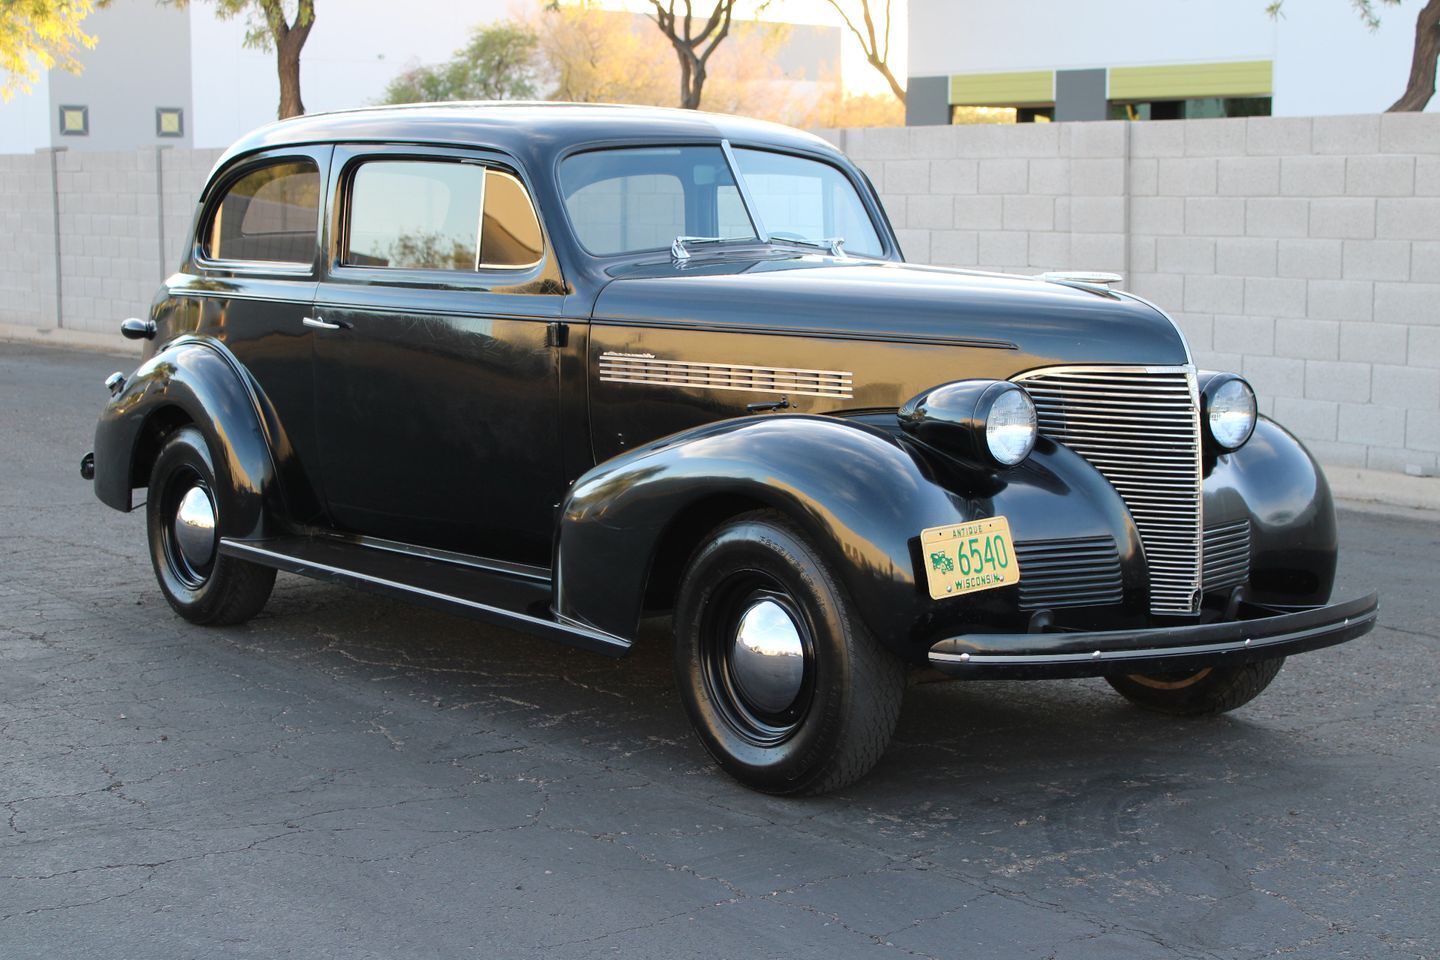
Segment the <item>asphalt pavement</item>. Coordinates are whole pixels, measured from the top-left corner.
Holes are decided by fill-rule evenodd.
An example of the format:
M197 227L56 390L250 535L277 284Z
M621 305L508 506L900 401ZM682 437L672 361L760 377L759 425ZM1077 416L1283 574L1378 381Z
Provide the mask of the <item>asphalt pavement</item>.
M105 393L100 380L134 360L0 343L0 959L230 958L843 958L1387 958L1440 956L1440 728L1436 668L1440 644L1440 525L1421 518L1343 512L1340 594L1380 588L1383 625L1362 641L1292 659L1262 698L1224 718L1174 722L1132 710L1100 680L916 685L910 691L893 746L872 775L840 794L787 801L750 793L717 771L690 732L673 687L664 623L652 623L633 657L618 661L284 574L266 611L243 627L201 629L176 618L159 595L144 547L143 516L105 509L77 473Z

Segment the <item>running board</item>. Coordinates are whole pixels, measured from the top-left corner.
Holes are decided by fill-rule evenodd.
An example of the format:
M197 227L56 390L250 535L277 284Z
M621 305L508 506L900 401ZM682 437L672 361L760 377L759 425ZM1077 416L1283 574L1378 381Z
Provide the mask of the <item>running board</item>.
M552 591L549 582L474 565L325 536L297 536L250 541L221 538L220 554L285 571L415 603L462 616L519 630L599 653L617 657L627 655L631 644L625 639L558 619L551 610Z

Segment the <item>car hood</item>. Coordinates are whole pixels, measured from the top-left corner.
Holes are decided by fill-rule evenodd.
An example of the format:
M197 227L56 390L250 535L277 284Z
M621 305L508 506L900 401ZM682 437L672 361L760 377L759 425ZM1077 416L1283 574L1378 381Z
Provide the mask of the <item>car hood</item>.
M807 255L777 259L718 257L626 267L603 289L594 306L594 321L808 336L819 338L997 348L1015 351L1013 373L1063 363L1180 365L1190 362L1185 341L1171 320L1153 306L1130 296L1030 278L898 263L840 259Z

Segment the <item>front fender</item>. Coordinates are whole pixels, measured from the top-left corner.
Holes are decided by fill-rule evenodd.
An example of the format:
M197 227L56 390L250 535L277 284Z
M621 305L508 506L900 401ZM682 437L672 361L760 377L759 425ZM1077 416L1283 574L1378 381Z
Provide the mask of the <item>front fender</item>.
M957 624L981 618L1019 616L1014 587L934 601L919 574L919 536L922 529L1001 514L1008 515L1016 541L1106 535L1113 537L1130 571L1139 555L1139 540L1118 496L1089 465L1065 448L1043 440L1026 464L998 472L971 470L890 432L855 420L817 416L787 415L723 421L675 435L602 463L578 480L563 506L555 550L556 611L565 618L633 640L659 543L670 525L701 503L719 496L780 510L807 532L853 600L857 614L876 637L906 658L922 660L932 640ZM1130 586L1143 592L1143 578L1126 576Z
M143 465L136 460L154 417L182 419L192 422L205 437L218 471L221 536L249 538L267 536L267 516L282 516L275 464L259 407L239 365L219 347L205 340L186 338L172 344L140 365L121 392L103 408L95 434L95 492L106 505L126 512L132 508L132 487L144 484Z
M1204 509L1207 526L1249 518L1251 531L1251 570L1247 598L1253 602L1281 606L1311 606L1327 603L1332 592L1338 553L1335 511L1331 492L1323 472L1300 441L1274 421L1261 416L1250 440L1237 451L1217 457L1209 463L1204 482Z

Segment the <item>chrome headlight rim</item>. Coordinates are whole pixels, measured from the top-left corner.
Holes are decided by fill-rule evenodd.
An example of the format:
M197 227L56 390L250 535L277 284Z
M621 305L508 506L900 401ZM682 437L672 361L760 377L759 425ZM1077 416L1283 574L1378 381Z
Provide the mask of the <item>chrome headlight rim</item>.
M985 445L990 456L1001 467L1014 467L1025 461L1033 451L1038 435L1038 415L1032 398L1023 388L1013 383L1001 381L993 392L987 390L989 405L984 414Z
M1230 373L1217 373L1206 377L1201 388L1201 416L1207 439L1222 452L1232 452L1244 446L1253 435L1258 419L1258 405L1253 387L1241 375Z
M938 384L913 397L896 412L901 429L924 444L982 470L1008 469L1023 463L1032 453L1038 438L1038 418L1032 398L1022 387L1010 381L979 378Z

